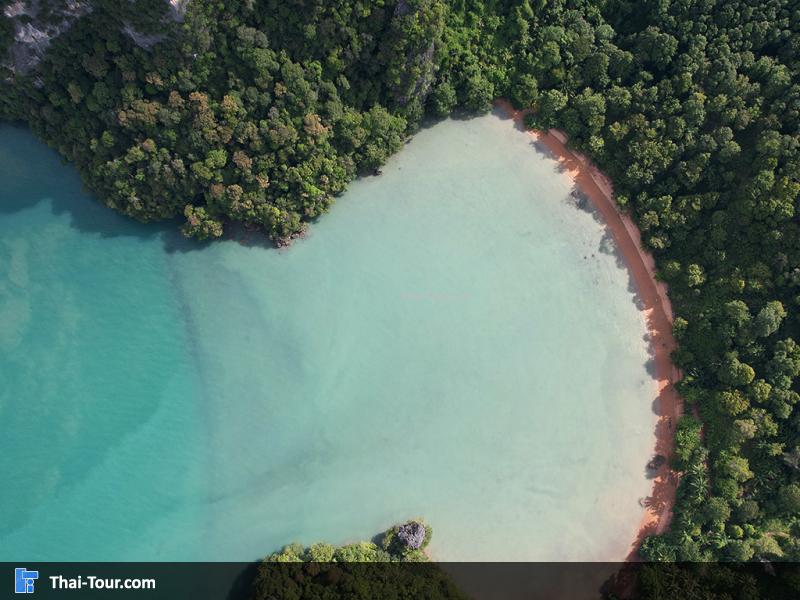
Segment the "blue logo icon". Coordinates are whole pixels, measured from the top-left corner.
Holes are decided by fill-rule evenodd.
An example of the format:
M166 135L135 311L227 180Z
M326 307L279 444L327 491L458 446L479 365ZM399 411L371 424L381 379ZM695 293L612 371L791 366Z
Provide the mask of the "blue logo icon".
M33 594L35 581L39 576L38 571L32 571L25 568L15 568L15 593L20 594Z

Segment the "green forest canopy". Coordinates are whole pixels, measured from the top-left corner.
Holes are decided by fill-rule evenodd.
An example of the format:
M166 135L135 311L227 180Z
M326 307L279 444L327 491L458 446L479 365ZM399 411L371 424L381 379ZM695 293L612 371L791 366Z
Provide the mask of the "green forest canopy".
M78 168L89 188L107 205L142 222L184 216L183 232L200 239L220 236L231 221L262 230L279 245L287 242L325 211L356 175L375 171L428 116L486 112L498 96L535 110L535 126L566 129L573 146L587 153L613 180L619 204L633 215L669 289L676 315L674 330L680 346L673 359L686 375L679 388L689 407L696 407L703 424L688 415L677 425L674 468L682 474L671 531L645 540L642 554L652 560L800 559L800 346L800 231L797 214L800 176L800 4L790 0L454 0L287 0L191 1L182 23L174 22L161 0L94 0L93 11L56 39L38 67L25 76L6 66L0 72L0 118L23 121ZM166 38L148 48L138 47L123 27ZM12 44L13 24L0 17L0 50Z

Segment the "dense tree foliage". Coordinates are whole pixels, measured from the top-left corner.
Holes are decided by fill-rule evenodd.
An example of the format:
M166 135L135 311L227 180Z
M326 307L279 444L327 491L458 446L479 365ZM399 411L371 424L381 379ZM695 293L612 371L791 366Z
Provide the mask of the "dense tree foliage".
M589 154L613 179L619 204L632 213L669 289L676 313L675 333L681 347L673 358L686 374L680 389L690 411L678 425L674 466L682 475L671 531L645 541L642 554L653 560L749 559L800 559L800 345L800 220L800 6L792 0L385 0L246 0L223 2L192 0L182 25L165 21L149 0L132 4L104 1L57 39L35 73L13 76L7 68L0 96L0 117L22 120L76 165L91 189L110 207L142 220L184 216L184 233L201 238L218 237L229 220L260 228L280 244L303 230L358 173L373 172L400 146L425 115L442 116L457 111L486 111L498 95L535 110L534 125L566 129L573 145ZM138 47L123 28L132 22L139 32L160 32L166 39L147 48ZM0 25L0 45L8 36L8 25Z
M752 563L682 563L678 564L666 563L654 563L644 564L636 570L636 584L635 593L631 597L641 600L671 600L675 598L731 599L736 598L746 598L750 600L792 600L798 597L800 590L800 579L797 565L793 564L770 565L766 566ZM608 598L617 598L611 594Z

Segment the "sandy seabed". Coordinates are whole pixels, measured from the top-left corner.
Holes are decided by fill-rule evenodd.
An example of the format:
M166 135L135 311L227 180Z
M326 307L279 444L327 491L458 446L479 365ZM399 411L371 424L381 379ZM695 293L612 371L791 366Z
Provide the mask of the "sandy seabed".
M648 332L655 373L657 392L656 409L658 416L655 432L655 454L670 457L674 447L674 427L683 411L682 401L674 385L682 375L669 358L676 345L672 332L673 314L665 283L656 280L655 260L642 246L640 233L630 216L620 211L614 199L611 181L593 165L586 156L566 147L567 137L563 131L552 129L548 131L526 130L555 157L564 169L565 173L588 198L609 229L622 256L637 290ZM644 500L645 512L634 537L626 560L638 560L638 547L646 536L664 531L670 523L678 479L665 463L657 471L650 496ZM525 130L524 118L528 111L516 111L508 101L496 101L497 108L514 120L518 128ZM608 557L612 562L620 557Z

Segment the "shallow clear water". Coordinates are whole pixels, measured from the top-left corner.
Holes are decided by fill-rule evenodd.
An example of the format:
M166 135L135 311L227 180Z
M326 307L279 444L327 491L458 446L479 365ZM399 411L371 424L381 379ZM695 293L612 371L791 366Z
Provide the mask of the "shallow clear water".
M643 323L627 276L597 219L570 200L570 180L509 121L489 116L468 121L448 121L423 131L375 177L359 181L303 239L286 252L231 241L202 246L182 242L170 226L140 226L114 214L80 191L79 177L25 131L0 125L0 478L0 560L251 560L291 541L340 543L368 537L402 519L423 515L434 527L433 555L444 560L615 560L625 555L642 513L637 499L650 491L643 467L653 446L653 385Z

